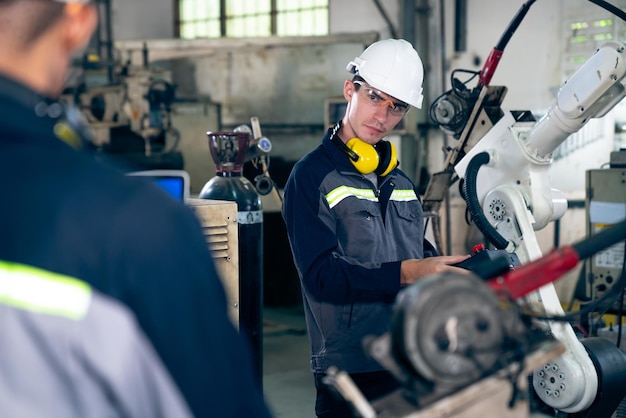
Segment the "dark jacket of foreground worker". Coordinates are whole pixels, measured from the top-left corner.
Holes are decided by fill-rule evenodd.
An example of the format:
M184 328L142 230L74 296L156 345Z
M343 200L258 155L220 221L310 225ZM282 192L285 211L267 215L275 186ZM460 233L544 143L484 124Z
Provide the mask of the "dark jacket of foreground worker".
M131 311L181 392L193 415L197 417L269 417L268 412L254 379L249 349L228 318L225 293L214 266L198 221L190 209L144 179L128 177L67 145L60 137L67 138L67 127L56 106L16 82L0 76L0 260L39 269L84 281L100 292L119 301ZM1 393L17 391L4 373L0 373L0 387L12 389ZM57 369L60 386L66 378L63 364L49 364ZM0 327L0 340L11 339L4 328ZM54 404L48 411L40 416L53 416ZM37 382L38 375L32 375L33 382ZM0 417L4 415L0 401Z

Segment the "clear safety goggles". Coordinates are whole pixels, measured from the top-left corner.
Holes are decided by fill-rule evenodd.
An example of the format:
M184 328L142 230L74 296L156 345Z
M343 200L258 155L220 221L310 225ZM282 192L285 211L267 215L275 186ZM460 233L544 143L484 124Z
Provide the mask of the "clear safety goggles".
M362 87L359 91L363 91L364 93L363 97L367 98L366 102L374 107L378 106L382 107L386 106L390 114L394 116L403 116L410 110L410 106L408 104L391 100L388 96L385 99L385 94L375 89L362 81L357 80L352 82Z

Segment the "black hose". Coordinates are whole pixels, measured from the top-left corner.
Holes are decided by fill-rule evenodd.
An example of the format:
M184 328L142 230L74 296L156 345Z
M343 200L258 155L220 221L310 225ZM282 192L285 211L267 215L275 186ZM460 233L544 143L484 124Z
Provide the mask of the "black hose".
M508 245L508 241L500 234L496 230L487 220L483 213L477 196L476 179L479 170L481 166L489 163L490 157L487 152L481 152L472 158L468 165L463 184L463 193L471 218L474 223L490 242L498 249L505 249Z
M621 19L625 21L626 21L626 14L624 11L617 7L603 0L589 0L590 2L595 4L599 6L612 13Z
M518 11L514 18L510 23L495 47L495 49L499 51L503 51L514 33L517 29L526 15L528 11L532 5L536 0L530 0L525 2L522 6Z
M593 235L582 241L571 245L581 259L587 258L601 250L626 239L626 220L625 220L605 230Z

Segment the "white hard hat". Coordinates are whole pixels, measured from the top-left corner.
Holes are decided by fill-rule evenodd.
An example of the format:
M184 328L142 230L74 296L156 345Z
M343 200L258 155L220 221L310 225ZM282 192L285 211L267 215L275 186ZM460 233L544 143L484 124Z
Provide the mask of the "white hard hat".
M350 73L360 76L371 86L387 94L418 108L421 108L423 100L422 87L424 72L422 62L417 52L408 41L401 39L389 39L376 42L364 50L362 54L349 63L346 68Z

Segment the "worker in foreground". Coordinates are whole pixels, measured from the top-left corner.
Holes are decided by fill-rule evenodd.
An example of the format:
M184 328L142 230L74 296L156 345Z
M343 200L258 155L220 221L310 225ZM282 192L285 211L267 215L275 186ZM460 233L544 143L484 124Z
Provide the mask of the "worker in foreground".
M464 260L468 256L437 256L434 248L425 238L424 217L416 186L398 167L398 157L393 143L384 140L412 107L422 108L423 65L415 49L406 40L386 39L373 44L346 66L353 78L344 82L343 93L348 105L344 117L328 130L320 145L296 164L285 187L283 213L296 266L302 283L304 308L311 347L311 364L317 390L316 416L326 418L351 416L350 406L334 394L323 381L328 367L334 366L347 372L368 399L375 399L396 390L400 385L392 375L365 353L362 343L364 336L383 334L389 327L393 302L400 288L428 275L448 271L466 272L450 265Z
M0 206L0 377L0 417L82 417L105 416L150 417L270 417L259 389L254 382L249 350L227 316L225 295L199 224L192 211L144 179L128 177L94 160L91 156L72 147L81 144L79 117L57 100L64 87L71 56L85 47L97 25L97 6L90 1L0 0L0 187L3 197Z

